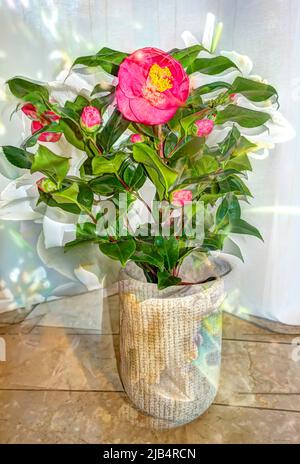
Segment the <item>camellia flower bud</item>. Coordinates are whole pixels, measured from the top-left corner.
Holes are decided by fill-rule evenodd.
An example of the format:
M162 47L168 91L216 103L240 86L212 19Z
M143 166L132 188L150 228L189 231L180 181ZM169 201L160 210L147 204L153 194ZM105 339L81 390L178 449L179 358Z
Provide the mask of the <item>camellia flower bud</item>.
M96 107L92 106L85 106L83 110L81 116L80 122L83 129L84 129L88 132L94 132L98 130L102 122L102 119L99 111Z
M37 111L34 105L30 103L26 103L28 104L23 105L21 109L24 114L31 119L34 120L38 119Z
M130 137L130 142L133 143L137 143L142 142L144 141L144 137L142 135L138 134L132 134Z
M46 193L49 193L57 190L57 186L56 185L52 180L45 177L43 177L36 182L36 184L39 190Z
M192 201L193 196L191 191L189 190L179 190L174 192L173 193L171 199L172 203L176 206L183 206L187 203Z
M48 142L55 142L59 141L62 135L62 133L54 132L42 132L38 138L39 141ZM32 134L33 134L43 128L46 124L39 121L32 121L31 128L31 130Z
M212 131L214 126L214 121L210 119L203 119L195 121L195 124L197 128L197 136L201 137L205 137L209 135Z
M237 103L238 95L237 93L231 93L229 96L230 101L233 103Z

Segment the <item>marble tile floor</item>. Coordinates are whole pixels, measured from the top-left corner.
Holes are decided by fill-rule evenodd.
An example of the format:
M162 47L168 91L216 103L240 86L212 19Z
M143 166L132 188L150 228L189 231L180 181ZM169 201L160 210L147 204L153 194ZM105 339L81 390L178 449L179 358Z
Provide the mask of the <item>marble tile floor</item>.
M154 428L150 418L133 408L127 400L119 378L117 364L119 334L118 298L115 294L105 298L101 290L65 299L43 303L26 312L19 310L0 315L0 339L6 344L6 361L0 361L0 443L170 443L300 443L300 348L296 344L300 342L300 327L291 327L257 318L242 319L224 312L221 380L218 394L213 404L205 414L188 425L164 431Z

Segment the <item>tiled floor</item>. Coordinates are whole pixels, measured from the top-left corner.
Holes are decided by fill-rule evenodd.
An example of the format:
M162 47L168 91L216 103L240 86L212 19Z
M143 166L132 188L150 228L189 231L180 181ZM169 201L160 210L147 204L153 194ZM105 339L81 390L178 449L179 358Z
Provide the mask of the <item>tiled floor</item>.
M0 362L0 443L300 443L300 360L293 340L300 335L300 327L290 327L257 319L243 320L224 312L223 349L221 379L219 391L214 403L204 415L188 425L165 431L155 429L149 418L136 410L127 402L118 374L116 356L118 349L118 299L115 295L103 300L103 294L99 291L39 305L25 316L23 311L10 312L0 317L0 335L6 342L6 362Z

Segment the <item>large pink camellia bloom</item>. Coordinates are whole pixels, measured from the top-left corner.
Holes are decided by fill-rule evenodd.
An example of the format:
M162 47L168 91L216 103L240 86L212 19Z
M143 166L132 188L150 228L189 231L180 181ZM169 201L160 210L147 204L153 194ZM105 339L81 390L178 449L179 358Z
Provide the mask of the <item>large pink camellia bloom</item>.
M172 118L179 107L184 104L188 97L189 93L189 79L182 66L179 62L166 53L158 49L148 47L136 51L125 59L120 66L118 76L119 81L116 92L117 102L118 109L123 115L128 120L149 125L155 125L164 124Z

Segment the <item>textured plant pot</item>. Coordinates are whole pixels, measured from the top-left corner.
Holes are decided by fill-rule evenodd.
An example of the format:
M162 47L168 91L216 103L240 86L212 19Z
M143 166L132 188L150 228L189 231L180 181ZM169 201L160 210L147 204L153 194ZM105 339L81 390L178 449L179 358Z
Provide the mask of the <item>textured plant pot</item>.
M204 412L214 400L218 387L221 356L221 314L220 305L224 297L223 279L219 278L209 283L178 287L172 287L159 291L156 285L144 281L142 271L131 262L121 273L121 279L119 283L120 307L120 372L125 391L132 402L137 408L155 418L162 420L171 427L190 422Z

